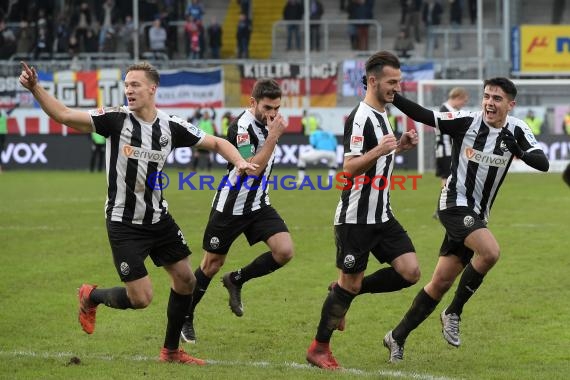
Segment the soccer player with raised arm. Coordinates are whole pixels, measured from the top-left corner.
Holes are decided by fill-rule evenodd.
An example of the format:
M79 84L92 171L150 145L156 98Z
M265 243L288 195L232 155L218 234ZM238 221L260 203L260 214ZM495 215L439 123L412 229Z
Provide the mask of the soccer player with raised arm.
M499 245L487 224L491 209L513 159L520 159L532 168L545 172L549 170L549 162L530 129L523 121L507 114L515 107L517 88L508 78L498 77L484 81L483 89L482 110L477 112L458 111L454 112L433 112L397 94L392 103L411 118L421 123L434 127L451 136L452 146L451 172L439 198L439 219L446 231L440 250L438 261L430 282L419 291L410 308L396 327L385 335L384 344L389 349L389 362L396 362L403 359L404 344L409 334L432 313L444 295L451 287L457 277L461 275L453 300L440 314L443 337L451 346L460 347L459 327L464 306L480 286L485 276L499 260Z
M159 72L147 63L137 63L127 68L123 88L128 105L87 111L70 109L46 91L39 83L37 74L34 68L22 62L23 68L19 81L34 97L48 116L58 122L85 133L95 132L106 138L106 172L107 176L106 225L116 270L124 287L100 288L95 285L83 284L79 290L79 321L86 334L94 333L97 307L101 304L114 309L141 309L150 305L153 295L152 285L144 261L149 255L156 266L163 267L170 277L170 294L167 310L167 323L164 343L159 356L159 361L203 365L205 361L191 356L179 348L179 337L187 308L191 303L195 280L188 258L191 253L182 233L170 213L160 185L160 173L170 152L175 148L196 146L217 152L234 165L239 173L249 170L256 170L257 166L245 161L234 146L222 139L206 134L193 125L176 116L170 116L155 107L155 98L159 81Z

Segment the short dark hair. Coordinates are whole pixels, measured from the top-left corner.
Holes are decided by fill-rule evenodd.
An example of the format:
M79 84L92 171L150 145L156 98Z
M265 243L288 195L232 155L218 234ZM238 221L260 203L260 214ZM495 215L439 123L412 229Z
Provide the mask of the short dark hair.
M511 100L515 99L517 94L517 90L515 85L512 81L505 77L494 77L496 78L491 78L484 81L483 89L488 86L495 86L499 87L509 96Z
M263 78L256 81L253 88L252 93L252 97L257 101L258 101L264 98L277 99L282 97L282 91L277 81L273 79L267 78Z
M144 71L148 79L152 82L158 85L160 81L160 76L157 70L154 66L147 62L142 62L140 63L136 63L129 66L126 70L125 75L131 71Z
M365 64L365 74L362 79L365 90L367 85L367 77L372 74L377 75L382 72L384 66L388 66L397 69L399 69L401 66L400 62L397 56L387 51L379 51L368 58Z

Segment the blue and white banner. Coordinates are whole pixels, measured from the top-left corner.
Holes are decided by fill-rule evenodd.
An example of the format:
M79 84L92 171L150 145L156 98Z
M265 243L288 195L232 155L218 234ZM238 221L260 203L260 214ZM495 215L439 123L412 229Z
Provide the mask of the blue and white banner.
M212 68L214 69L190 70L160 71L160 84L158 88L156 99L156 106L160 108L193 107L223 107L224 97L223 72L221 68Z

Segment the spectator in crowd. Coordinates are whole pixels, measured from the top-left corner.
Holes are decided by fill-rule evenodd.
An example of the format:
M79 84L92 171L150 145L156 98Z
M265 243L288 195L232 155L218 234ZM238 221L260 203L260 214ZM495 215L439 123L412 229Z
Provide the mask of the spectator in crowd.
M246 15L242 13L239 18L236 35L237 40L238 54L238 58L242 58L246 59L249 58L249 45L252 28L250 20L248 19Z
M570 135L570 110L565 114L562 126L563 131L568 135Z
M150 51L154 53L156 58L160 57L161 55L166 53L166 49L167 33L164 27L162 27L160 18L156 18L153 22L151 28L149 28L148 33L149 45Z
M222 38L223 34L222 27L218 21L216 17L212 17L210 24L207 29L208 36L208 40L211 54L211 58L216 59L220 59L220 52L222 45Z
M396 39L394 43L394 50L397 54L399 58L404 59L410 58L413 51L414 51L415 47L414 41L409 34L406 28L402 26Z
M418 44L421 42L421 33L420 29L421 23L421 18L423 6L423 0L408 0L409 2L408 6L407 29L410 34L412 34L412 28L413 30L413 36Z
M125 16L123 24L119 25L117 44L117 52L128 52L132 57L134 54L134 39L136 35L136 31L134 26L134 22L131 15L129 14Z
M352 0L349 10L349 19L354 20L373 20L373 8L374 0ZM362 22L355 25L356 31L356 50L368 50L369 40L369 30L370 24L366 22Z
M81 2L79 9L74 12L71 21L72 28L74 28L74 34L77 39L79 47L79 51L86 51L86 44L85 40L88 32L91 28L92 22L92 15L87 2Z
M422 16L422 20L425 26L426 33L427 37L426 48L426 57L431 58L433 55L433 50L438 48L438 37L433 29L437 27L441 24L441 16L443 12L443 8L439 0L429 0L423 5Z
M310 46L311 50L320 51L320 40L321 38L320 33L321 25L318 23L321 19L324 12L323 6L321 0L311 0L309 5L310 13L310 18L311 22L310 27ZM316 23L312 21L318 21Z
M17 47L16 41L16 37L13 31L9 28L7 26L4 20L0 18L0 59L7 59L11 57L16 51Z
M455 41L453 49L457 50L462 48L461 39L461 33L458 31L462 23L463 9L463 3L462 5L463 0L449 0L450 4L450 23L455 32L455 36L454 41Z
M400 21L400 25L406 25L407 21L407 16L409 4L410 1L408 0L400 0L400 8L401 12Z
M533 110L529 108L525 117L524 120L530 128L534 135L537 136L541 134L542 130L543 120L540 118L535 116L534 112Z
M186 11L186 15L188 15L192 16L195 21L202 20L204 13L203 7L202 6L200 2L200 0L191 0L191 2L188 6Z
M44 56L51 56L51 51L50 47L51 45L50 40L49 31L46 25L46 19L40 19L37 23L37 30L36 39L33 52L34 59L42 58Z
M5 147L7 131L7 123L8 117L18 105L17 104L12 107L12 108L5 110L2 108L0 108L0 157ZM0 174L2 171L2 162L0 159Z
M307 109L303 110L303 116L301 120L301 122L303 129L304 135L310 137L317 129L319 124L317 118L313 115L308 113Z
M199 30L198 26L194 18L190 15L186 15L186 21L184 25L184 29L186 38L188 57L190 59L199 59L199 36L198 38Z
M94 172L97 165L97 171L101 172L103 169L103 165L105 157L105 152L106 138L100 135L93 131L90 136L92 144L91 145L90 172Z
M248 18L249 19L251 19L251 1L249 0L236 0L240 6L241 13L245 14Z
M34 44L34 40L33 29L26 20L21 20L17 34L16 53L26 54L31 52L33 48Z
M198 116L198 121L196 125L203 131L209 135L214 136L216 135L215 130L214 120L215 116L215 111L212 107L211 114L209 110L197 110ZM211 171L213 159L212 153L209 150L198 148L194 150L192 166L192 171L197 171L199 163L203 158L206 162L207 171Z
M55 46L55 53L68 53L69 49L69 41L70 31L65 14L61 14L58 18L55 30L55 37L56 41Z
M87 53L95 53L99 51L99 42L98 37L94 30L92 28L88 28L85 36L84 45L85 46L84 51Z
M469 15L470 19L472 25L474 25L477 20L477 0L467 0L468 4ZM564 1L566 0L562 0Z
M113 19L112 19L115 3L114 5L114 0L105 0L102 6L102 14L100 22L101 26L99 30L99 51L104 51L105 40L110 37L114 36L114 29L109 35L108 31L113 28Z
M233 120L234 119L230 111L226 111L223 115L221 119L221 136L225 138L226 137L227 137L229 126L230 124Z
M295 49L300 51L301 47L300 26L300 22L303 18L304 12L303 4L298 0L288 0L283 10L283 20L293 22L287 25L287 50L289 51L293 49L293 39L295 43Z

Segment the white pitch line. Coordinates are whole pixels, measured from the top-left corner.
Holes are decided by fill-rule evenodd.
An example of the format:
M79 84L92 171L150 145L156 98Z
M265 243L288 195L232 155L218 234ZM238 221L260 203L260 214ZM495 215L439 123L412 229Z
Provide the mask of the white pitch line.
M105 354L77 354L70 352L45 352L23 351L0 351L0 356L11 357L55 358L69 358L76 357L93 359L109 361L118 359L123 360L138 361L148 361L150 362L157 361L157 357L149 357L140 355L130 356L117 356ZM339 372L344 373L349 373L356 376L369 377L384 377L389 376L395 378L423 380L459 380L456 378L438 376L422 373L391 370L378 370L374 371L351 368L344 368ZM321 370L311 365L292 362L278 363L273 363L265 361L249 361L245 362L241 361L228 361L207 359L206 361L209 366L230 366L264 368L280 368L285 367L295 369L321 371Z

